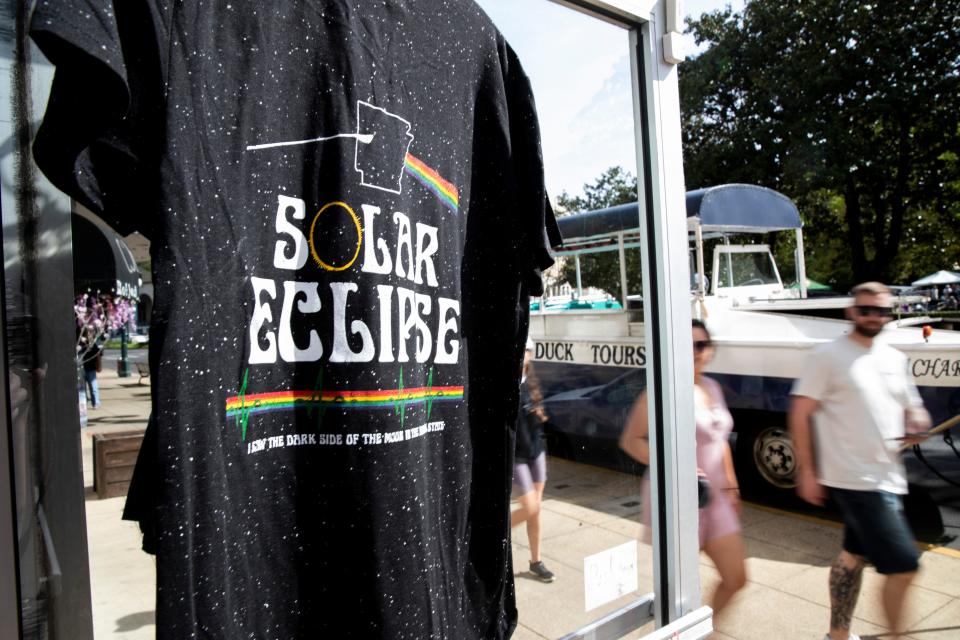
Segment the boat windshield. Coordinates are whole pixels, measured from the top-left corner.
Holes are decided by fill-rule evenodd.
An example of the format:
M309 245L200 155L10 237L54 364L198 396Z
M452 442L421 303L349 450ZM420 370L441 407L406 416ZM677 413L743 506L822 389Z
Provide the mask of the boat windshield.
M722 287L732 287L780 284L772 257L768 251L725 253L719 259L719 277L718 284Z

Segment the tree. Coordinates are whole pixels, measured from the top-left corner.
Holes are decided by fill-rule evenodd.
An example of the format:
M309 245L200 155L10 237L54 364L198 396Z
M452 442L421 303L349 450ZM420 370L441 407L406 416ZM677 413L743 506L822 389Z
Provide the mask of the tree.
M637 181L635 176L621 167L615 166L607 169L591 183L583 184L583 196L572 196L564 190L558 198L558 204L569 213L573 213L596 210L608 207L637 201Z
M96 356L102 343L110 333L119 329L136 317L136 304L132 300L107 294L94 294L84 293L76 297L74 307L77 335L76 350L78 367Z
M740 181L772 186L797 200L811 235L821 235L826 242L814 245L822 256L811 261L811 277L836 281L901 278L921 274L931 264L952 264L960 257L956 243L935 242L955 226L957 195L947 187L958 180L956 154L960 139L960 0L904 0L876 5L848 0L784 0L777 2L751 1L740 15L728 10L706 14L688 24L698 43L711 43L707 51L680 67L680 79L686 176L689 187ZM838 255L848 256L849 274L833 260Z
M637 181L635 176L621 167L616 166L608 169L591 183L583 184L583 196L572 196L565 191L558 197L558 203L568 214L596 210L617 205L637 202ZM580 259L581 267L581 278L584 285L599 288L621 299L621 283L618 251L582 255ZM640 250L627 250L626 255L628 293L639 293L641 289ZM573 258L564 262L559 279L575 285L576 281L576 266Z

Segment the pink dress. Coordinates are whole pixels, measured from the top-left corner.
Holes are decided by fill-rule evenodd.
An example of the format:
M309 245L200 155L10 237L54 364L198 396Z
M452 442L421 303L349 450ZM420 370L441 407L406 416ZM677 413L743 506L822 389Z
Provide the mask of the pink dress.
M727 407L719 383L702 375L701 386L710 398L711 406L703 407L698 404L695 410L696 432L696 453L697 465L705 474L711 487L711 496L709 504L699 511L699 538L701 548L707 541L741 531L739 519L725 489L728 485L723 463L729 436L733 427L733 419ZM642 539L650 544L652 537L650 526L650 487L649 474L645 474L642 484L643 507L642 520L644 526Z

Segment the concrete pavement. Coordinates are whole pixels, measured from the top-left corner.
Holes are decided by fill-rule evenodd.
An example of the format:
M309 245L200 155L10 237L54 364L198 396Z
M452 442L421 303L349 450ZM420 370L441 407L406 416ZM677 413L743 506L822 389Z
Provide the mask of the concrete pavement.
M629 476L552 458L544 503L542 556L557 578L551 585L535 581L525 570L529 556L524 529L515 530L514 549L520 626L514 637L520 640L557 638L652 590L652 550L639 542L638 591L594 610L584 611L584 557L640 538L638 479ZM723 640L821 640L830 617L826 572L840 545L841 532L837 524L748 504L743 512L743 532L747 554L748 584L717 625L716 638ZM82 439L87 500L87 520L96 640L143 640L154 637L155 570L153 558L141 551L137 525L120 520L124 498L100 500L92 492L92 434L145 427L149 408L149 387L137 384L137 376L121 379L107 366L100 376L102 408L92 412ZM908 637L917 640L946 640L960 637L960 552L935 548L923 552L923 571L910 591L907 617ZM867 569L853 628L863 639L887 637L880 600L881 578L871 569ZM717 572L706 556L701 556L700 574L705 594L717 583ZM628 637L641 638L642 631Z
M150 409L149 384L138 384L138 376L118 378L114 362L105 359L104 371L98 375L102 407L95 410L88 409L88 425L82 432L83 473L86 492L87 530L95 640L137 640L154 638L155 570L153 558L140 550L140 536L137 524L121 520L124 497L99 500L93 490L93 453L92 442L94 434L139 429L145 429Z

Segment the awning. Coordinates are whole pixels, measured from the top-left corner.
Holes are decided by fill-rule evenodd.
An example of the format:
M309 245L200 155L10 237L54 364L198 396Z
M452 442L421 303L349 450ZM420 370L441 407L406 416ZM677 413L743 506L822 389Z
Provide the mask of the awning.
M930 286L952 284L960 283L960 274L951 271L941 270L912 282L912 286Z
M830 286L819 282L809 278L806 278L806 289L809 291L832 291ZM799 289L799 283L794 282L787 287L787 288L792 290Z
M109 293L118 296L138 300L141 280L140 273L133 255L120 236L108 228L97 224L75 212L72 216L74 287L77 294L89 292Z

